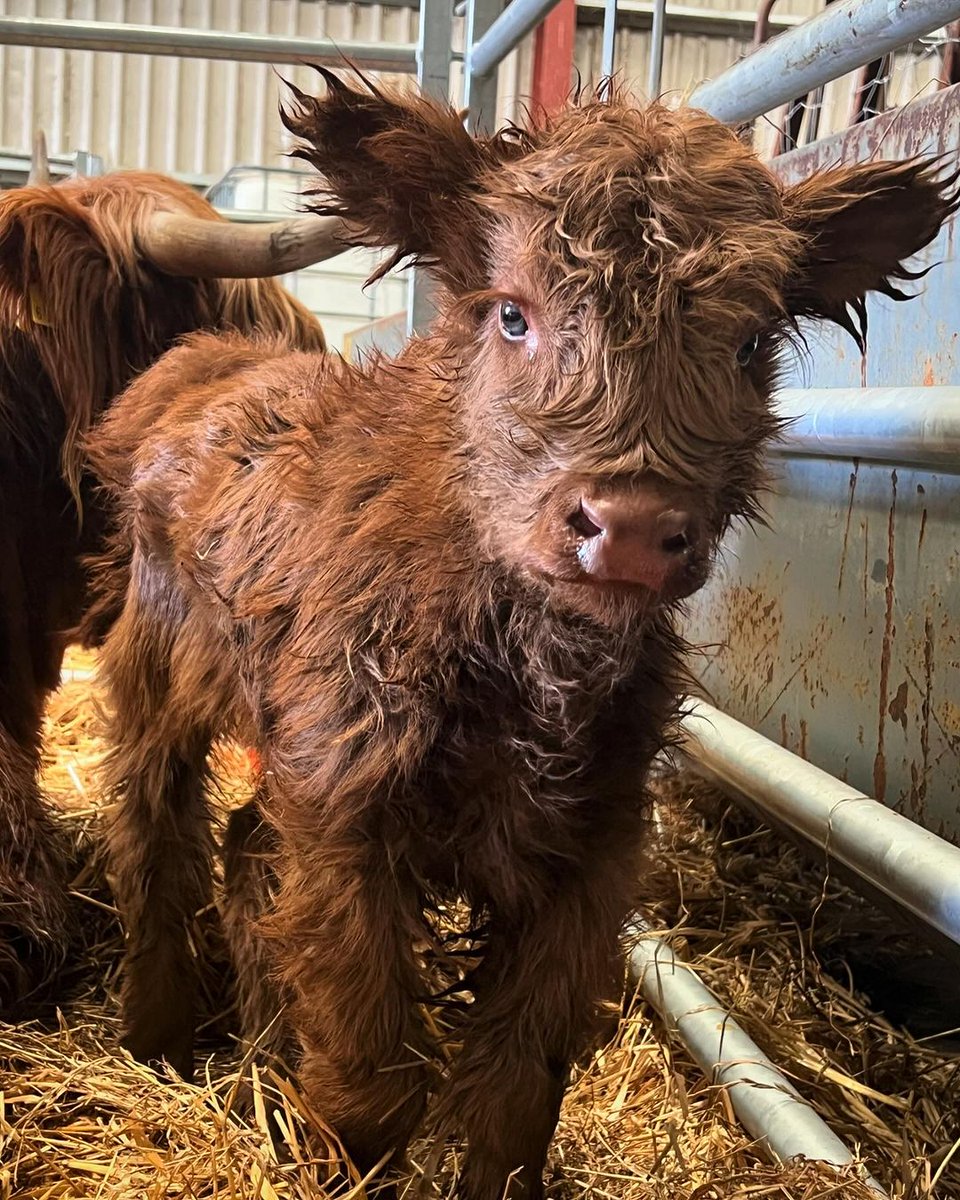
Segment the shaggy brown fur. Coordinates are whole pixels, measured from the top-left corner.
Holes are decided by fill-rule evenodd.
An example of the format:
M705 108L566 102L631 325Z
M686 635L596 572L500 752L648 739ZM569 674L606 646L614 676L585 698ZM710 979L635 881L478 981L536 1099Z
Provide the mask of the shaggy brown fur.
M201 329L265 330L285 335L292 345L321 352L324 344L318 325L275 281L200 281L161 275L139 256L136 237L143 221L160 209L220 220L210 206L186 186L154 174L117 174L98 179L17 189L0 196L0 584L0 1013L45 980L62 952L66 930L62 853L38 793L37 776L43 696L57 685L66 632L81 618L86 583L78 560L97 546L103 517L81 470L80 439L111 398L186 332Z
M376 357L359 367L241 338L192 337L141 377L112 409L91 443L95 466L121 513L106 590L126 589L125 607L104 648L104 672L115 708L107 783L119 802L111 845L130 942L123 994L128 1043L141 1056L191 1070L192 1002L185 918L209 897L211 845L202 784L210 739L230 727L259 748L266 769L261 807L277 838L279 891L266 948L246 923L259 867L233 889L248 1020L266 1024L277 1004L262 964L273 957L302 1053L302 1081L319 1112L336 1125L360 1169L399 1160L426 1104L429 1041L415 1004L423 986L413 952L431 903L456 893L489 925L460 1052L439 1111L469 1142L462 1191L471 1200L541 1195L541 1173L571 1059L583 1049L620 967L618 935L634 899L644 840L644 773L675 727L683 659L671 602L654 588L592 579L583 562L582 498L628 504L652 494L693 513L708 549L681 589L696 587L729 520L756 514L778 345L798 314L844 321L869 289L888 290L957 204L931 165L878 163L838 170L787 189L726 128L699 112L588 101L541 127L473 141L447 106L350 87L328 74L324 97L299 96L285 120L330 188L318 208L346 214L368 244L388 243L430 265L447 290L434 331L391 361ZM501 332L511 300L522 310L528 332L511 342ZM231 870L252 828L249 810L231 833Z

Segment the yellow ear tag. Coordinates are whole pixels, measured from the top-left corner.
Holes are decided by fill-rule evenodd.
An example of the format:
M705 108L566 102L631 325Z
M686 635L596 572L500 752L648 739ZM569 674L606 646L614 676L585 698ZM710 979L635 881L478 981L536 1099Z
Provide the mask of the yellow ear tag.
M39 290L35 287L30 287L29 292L31 318L34 324L50 327L51 322L47 319Z

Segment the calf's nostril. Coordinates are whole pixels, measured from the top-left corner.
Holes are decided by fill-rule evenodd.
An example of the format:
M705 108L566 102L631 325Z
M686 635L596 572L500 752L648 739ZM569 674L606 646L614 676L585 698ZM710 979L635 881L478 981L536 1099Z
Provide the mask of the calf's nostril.
M581 538L594 538L603 532L602 527L597 524L587 515L581 502L573 513L567 519L567 523Z
M681 553L689 547L690 543L688 538L685 532L681 532L665 538L664 538L661 544L663 550L667 553L672 555Z

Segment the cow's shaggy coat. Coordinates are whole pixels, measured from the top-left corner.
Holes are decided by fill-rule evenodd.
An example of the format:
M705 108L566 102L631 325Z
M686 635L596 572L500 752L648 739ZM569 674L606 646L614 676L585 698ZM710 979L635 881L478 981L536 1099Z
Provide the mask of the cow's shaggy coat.
M138 250L138 234L152 214L163 211L219 220L212 208L186 186L156 174L132 173L15 189L0 196L0 1010L5 1015L48 980L62 956L67 936L63 851L37 789L41 723L45 695L57 686L63 648L86 605L86 576L80 557L97 548L103 521L100 504L82 470L79 443L96 416L125 385L185 333L202 329L267 330L304 349L323 350L323 336L311 315L272 280L239 281L199 280L162 275ZM91 629L109 623L105 611Z
M439 1109L469 1143L461 1187L468 1200L537 1195L567 1071L617 982L620 929L633 901L644 845L644 773L675 727L682 663L675 605L704 581L718 541L732 519L757 515L778 349L799 316L837 320L861 336L864 295L908 276L902 263L931 240L956 200L930 164L877 163L843 168L785 188L726 127L695 111L588 101L537 127L473 140L449 107L343 83L329 74L322 99L299 94L286 120L328 188L318 207L347 216L367 244L387 244L429 266L444 289L434 330L398 355L355 366L243 338L193 337L140 378L110 412L91 445L95 464L119 510L113 564L102 587L126 598L103 659L115 713L107 783L119 804L111 844L130 941L123 992L128 1042L140 1056L190 1068L193 1017L186 919L209 897L211 842L203 782L210 739L229 728L256 744L266 767L260 805L277 841L279 893L265 943L234 910L251 1037L271 1019L276 1001L266 963L275 968L301 1050L302 1083L363 1171L401 1155L426 1103L430 1043L416 1007L422 986L413 952L430 902L455 893L489 924L461 1048ZM233 875L256 818L248 808L228 844ZM231 895L249 913L257 881L240 873Z

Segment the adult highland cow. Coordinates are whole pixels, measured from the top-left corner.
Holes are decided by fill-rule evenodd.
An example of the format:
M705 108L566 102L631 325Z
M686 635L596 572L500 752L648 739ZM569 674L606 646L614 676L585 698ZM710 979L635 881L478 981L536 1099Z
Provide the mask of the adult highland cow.
M96 416L126 384L187 332L205 329L264 330L282 337L290 347L322 352L323 336L313 317L272 279L222 278L227 276L275 274L330 255L338 247L331 235L337 224L314 217L267 227L233 227L185 185L155 174L116 174L49 185L46 166L38 159L31 172L31 185L0 195L0 797L0 1013L5 1013L47 979L63 954L67 927L62 850L40 797L37 780L42 710L46 693L56 687L67 631L78 622L85 605L85 577L79 558L96 547L102 521L100 505L81 469L80 441Z
M911 276L902 264L930 241L957 204L954 184L929 163L876 163L840 168L786 188L727 127L697 111L587 101L536 127L472 139L447 105L344 82L328 73L322 99L300 94L285 119L328 188L316 210L348 218L366 244L389 244L429 268L444 290L436 326L397 357L354 365L240 337L192 337L132 384L93 437L93 460L120 512L110 590L126 587L125 606L105 645L103 667L115 711L107 782L119 803L111 849L130 941L123 994L128 1044L145 1060L163 1057L189 1072L193 1022L186 920L210 895L210 837L203 788L210 739L231 727L259 749L266 767L262 807L277 839L279 892L269 941L302 1052L302 1082L315 1108L337 1127L360 1170L400 1159L426 1103L430 1042L416 1005L423 988L414 953L430 902L455 893L486 919L487 936L460 1053L440 1099L441 1113L469 1142L461 1188L468 1200L542 1195L541 1174L568 1067L618 980L620 927L632 906L644 842L644 773L675 727L683 650L674 622L679 602L702 585L728 523L757 514L766 445L778 428L770 403L780 345L799 317L833 319L863 338L864 295ZM262 975L246 973L247 1013L257 1013Z

